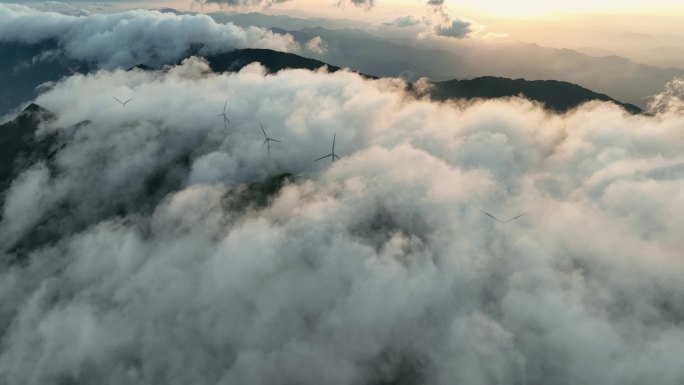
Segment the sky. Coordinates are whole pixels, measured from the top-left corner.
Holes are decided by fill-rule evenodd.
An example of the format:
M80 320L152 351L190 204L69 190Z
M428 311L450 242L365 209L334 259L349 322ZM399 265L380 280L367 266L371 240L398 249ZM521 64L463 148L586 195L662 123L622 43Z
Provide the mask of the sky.
M595 12L613 14L618 13L647 11L666 12L673 9L684 10L684 6L681 1L669 0L586 0L564 1L546 1L524 0L511 1L501 0L468 0L450 1L446 0L447 4L452 7L465 9L491 16L508 18L513 17L535 17L545 15L562 15L570 13Z
M583 50L590 54L618 54L646 60L653 60L652 64L666 66L672 65L680 55L667 52L681 49L680 42L684 40L681 19L684 15L684 2L676 0L604 0L548 1L526 0L515 1L501 0L444 0L442 10L452 17L471 19L486 27L489 32L506 35L515 40L555 47ZM409 15L417 17L430 17L435 15L434 7L426 7L426 0L374 0L372 7L352 5L357 1L347 0L289 0L271 3L269 7L260 6L240 9L302 17L342 18L365 21L371 23L380 23ZM218 5L206 2L176 0L151 3L157 6L168 6L202 12L221 10ZM653 38L649 42L633 38L632 33ZM128 6L138 6L141 2L132 2ZM368 0L357 0L361 3L368 4Z
M604 0L548 1L526 0L517 1L501 0L445 0L442 10L451 17L470 20L483 27L483 32L480 37L506 37L509 42L535 43L547 47L573 49L591 56L622 56L638 62L664 68L684 66L684 30L681 26L681 21L684 16L684 2L675 0ZM434 18L434 9L426 6L426 1L412 0L375 0L372 8L354 6L351 1L313 0L291 0L274 4L267 9L252 8L263 12L301 17L343 18L364 21L377 24L407 16ZM189 7L195 11L213 11L220 8L215 5L200 5L183 1L178 3L179 7Z
M684 13L684 4L677 0L600 0L553 1L519 0L515 1L501 0L443 0L443 5L452 12L488 17L508 19L521 19L542 17L564 17L580 14L598 14L610 15L631 14L673 16ZM380 20L392 14L410 11L414 13L421 11L427 1L417 0L372 0L372 8L366 7L370 0L306 0L260 1L256 0L245 2L251 4L270 3L268 7L271 12L295 11L304 12L312 16L343 17ZM74 3L109 3L134 7L143 5L166 6L182 9L205 9L214 10L220 8L216 5L202 5L203 1L182 0L160 1L134 1L78 1ZM264 10L263 5L250 8ZM14 2L25 3L28 1L6 1L1 2ZM363 5L354 7L354 3Z
M679 0L606 0L548 1L526 0L511 1L505 0L446 0L442 3L449 9L453 11L492 17L507 18L524 18L544 16L564 16L575 13L592 13L613 14L636 13L653 13L665 15L675 12L684 12L684 4ZM348 5L352 2L322 0L289 0L272 6L273 9L291 9L298 8L310 12L340 15L338 4L342 3L343 11L354 14L365 13L367 17L382 17L388 13L411 9L416 11L424 6L425 2L417 0L375 0L372 11L363 8L358 12L354 12L353 7ZM190 2L178 2L187 4Z

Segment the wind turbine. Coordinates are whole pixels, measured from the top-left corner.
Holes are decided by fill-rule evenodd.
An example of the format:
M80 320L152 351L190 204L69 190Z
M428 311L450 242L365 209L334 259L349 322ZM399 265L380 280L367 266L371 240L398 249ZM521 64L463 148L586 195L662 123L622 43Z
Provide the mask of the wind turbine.
M483 212L483 213L499 223L504 224L514 221L527 214L525 214L525 213L517 215L517 216L510 218L506 220L501 220L493 215L481 209L479 210Z
M281 143L283 143L279 140L277 140L272 138L267 135L263 126L262 122L260 122L260 125L265 138L265 139L262 145L265 144L267 145L267 151L270 155L270 143L271 141Z
M129 102L134 99L132 98L130 98L124 102L123 102L120 100L114 97L112 98L115 100L119 103L124 107L126 106L128 102Z
M317 161L330 157L333 164L336 158L339 160L340 159L339 156L336 155L334 151L335 149L335 143L336 133L334 133L333 143L332 146L332 150L330 154L323 156L315 160L316 161Z
M232 125L227 115L226 111L228 99L227 98L224 104L223 112L222 113L217 115L217 117L223 117L224 124L224 128L227 129L227 125L230 124Z

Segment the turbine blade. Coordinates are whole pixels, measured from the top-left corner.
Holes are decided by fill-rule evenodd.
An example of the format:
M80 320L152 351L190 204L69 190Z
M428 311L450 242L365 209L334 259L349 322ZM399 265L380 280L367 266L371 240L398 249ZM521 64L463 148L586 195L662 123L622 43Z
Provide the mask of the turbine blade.
M340 160L340 157L336 155L333 154L333 155L336 159Z
M496 220L496 221L501 223L501 221L499 219L492 215L481 209L479 210L481 211L486 215L495 220Z
M118 99L114 97L113 98L113 99L122 104L124 103L122 102Z
M332 154L334 154L335 143L336 137L336 133L334 133L334 137L332 147Z
M331 154L327 154L329 155L326 155L314 160L314 161L318 161L329 157L331 156Z
M268 138L268 137L266 133L262 123L260 121L260 125L265 138L269 139Z
M279 140L269 138L269 140L280 143L283 143Z
M521 217L527 215L525 213L518 215L503 222L506 223L511 222L517 220L515 219L519 219Z
M133 98L132 98L128 99L128 100L124 102L124 106L125 105L129 102L133 100Z
M224 104L223 113L225 115L227 104L228 100L227 98Z

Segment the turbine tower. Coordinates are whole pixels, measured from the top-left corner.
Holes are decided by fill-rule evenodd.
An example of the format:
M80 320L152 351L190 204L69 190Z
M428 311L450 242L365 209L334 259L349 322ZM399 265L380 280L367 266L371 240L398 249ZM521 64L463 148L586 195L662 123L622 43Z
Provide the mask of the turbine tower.
M263 126L262 122L260 122L261 129L265 138L263 144L262 143L262 147L264 143L267 147L267 153L270 154L270 142L275 142L282 143L280 140L274 139L270 137L267 135Z
M332 150L330 154L323 156L315 160L316 161L318 161L329 157L331 158L331 162L334 163L335 159L341 159L335 153L335 145L336 133L334 133L333 141L332 146Z
M229 124L232 125L232 124L229 119L226 112L228 99L227 98L224 104L223 111L222 113L217 115L217 117L223 117L224 127L224 129L227 129L227 125Z

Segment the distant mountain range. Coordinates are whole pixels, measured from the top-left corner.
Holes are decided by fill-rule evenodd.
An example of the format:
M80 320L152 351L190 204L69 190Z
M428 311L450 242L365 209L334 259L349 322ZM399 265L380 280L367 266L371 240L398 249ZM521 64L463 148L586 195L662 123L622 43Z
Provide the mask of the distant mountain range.
M607 95L622 102L628 110L635 111L634 106L645 107L650 96L662 91L666 82L678 76L684 76L684 69L662 68L640 64L617 56L595 57L585 55L573 50L543 47L535 44L496 41L485 44L464 43L454 39L418 39L404 31L352 20L312 19L257 13L216 12L208 14L219 22L231 22L244 27L253 26L268 28L277 33L290 33L302 48L293 56L275 54L257 50L240 50L211 57L213 67L219 71L240 69L242 64L260 60L272 71L287 68L315 68L328 62L330 71L345 67L371 77L400 76L410 82L425 76L436 82L452 79L474 79L482 76L534 80L551 79L570 82L595 91L596 95L586 94L577 100L607 99ZM86 73L99 69L94 65L65 58L56 42L48 40L35 44L0 42L0 101L0 116L35 97L37 85L76 73ZM561 111L576 103L556 103L549 100L550 94L531 92L528 86L522 93L527 97L545 102L549 108ZM475 94L459 91L451 96L466 97L492 97L501 93L487 91ZM318 37L322 39L321 50L308 49L306 42ZM448 84L439 87L435 98L442 99L453 87ZM163 12L188 13L169 9ZM506 96L516 90L506 90Z
M551 80L541 81L530 81L522 79L512 79L486 76L468 80L452 80L434 83L428 95L435 100L441 101L459 99L488 99L517 96L521 96L542 103L547 109L559 112L565 112L589 101L596 100L615 103L631 113L637 114L642 112L640 108L631 104L620 102L606 95L595 92L572 83ZM294 54L262 49L241 49L224 54L209 56L207 59L213 71L219 72L228 71L238 71L246 65L255 62L259 62L271 73L290 68L298 68L312 70L327 67L330 72L339 71L340 67L330 65L324 62L299 56ZM369 78L373 76L364 75Z
M429 95L436 100L483 98L487 99L520 95L543 104L550 110L564 112L590 100L600 100L616 103L632 113L642 112L637 106L620 102L606 95L595 92L571 83L556 81L529 81L522 79L515 80L498 77L482 77L469 80L452 80L434 83ZM30 65L31 55L36 55L43 49L55 49L55 42L46 42L38 45L0 44L0 56L4 58L0 74L0 83L5 85L0 95L0 114L5 114L11 109L34 98L37 94L36 87L45 82L58 80L63 77L78 73L88 72L97 69L87 63L79 63L67 60L54 55L47 60L36 65ZM214 72L238 71L250 63L259 62L271 73L290 68L314 70L325 66L331 72L340 71L340 67L328 64L322 61L294 54L263 49L240 49L229 52L208 56L205 58ZM137 68L147 70L154 69L140 64ZM375 76L361 74L369 79Z
M592 56L570 49L545 47L537 44L511 41L506 39L477 42L472 40L415 38L416 30L391 28L382 25L358 23L354 25L347 20L321 19L310 20L256 13L232 13L216 12L209 15L219 22L231 22L241 26L254 26L271 29L275 32L291 34L303 48L311 38L320 37L328 49L320 52L308 51L304 48L303 53L307 56L342 67L348 67L366 74L380 77L391 76L401 76L412 81L424 76L439 82L455 78L466 79L487 76L541 80L551 79L570 82L644 108L647 103L647 98L662 91L666 83L677 77L684 77L684 68L664 68L643 64L618 56Z

